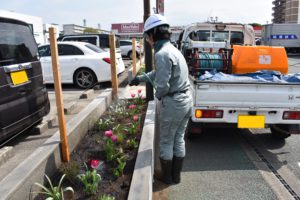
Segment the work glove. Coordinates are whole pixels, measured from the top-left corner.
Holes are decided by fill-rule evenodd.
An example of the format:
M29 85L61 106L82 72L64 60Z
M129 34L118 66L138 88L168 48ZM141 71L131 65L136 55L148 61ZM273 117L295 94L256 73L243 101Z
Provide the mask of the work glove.
M129 85L131 86L135 85L135 86L139 85L140 81L138 77L136 77L130 81Z

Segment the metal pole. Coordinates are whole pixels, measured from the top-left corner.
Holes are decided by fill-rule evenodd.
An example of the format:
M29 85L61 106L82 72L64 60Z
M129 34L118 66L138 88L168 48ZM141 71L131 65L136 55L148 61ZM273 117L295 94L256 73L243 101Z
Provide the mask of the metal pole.
M145 59L145 69L146 73L152 71L153 61L152 63L153 56L152 49L151 47L145 39L144 37L144 41ZM154 99L153 92L153 88L151 84L150 83L146 83L146 99L149 101ZM150 15L150 0L144 0L144 23Z

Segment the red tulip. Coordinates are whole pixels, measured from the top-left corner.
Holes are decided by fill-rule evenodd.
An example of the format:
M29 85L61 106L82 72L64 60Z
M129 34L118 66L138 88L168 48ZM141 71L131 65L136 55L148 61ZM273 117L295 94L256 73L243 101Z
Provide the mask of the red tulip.
M113 131L111 130L107 130L109 131L105 131L105 136L107 137L111 137L113 135Z
M131 93L131 97L134 98L135 96L135 94L133 93Z
M138 89L138 90L139 95L142 91L142 89Z
M129 105L129 109L135 109L136 107L136 105Z
M100 162L101 161L97 160L94 159L90 161L90 167L94 169L97 169L100 163Z
M136 115L134 115L133 118L134 121L138 121L139 119L140 118Z
M110 137L113 142L117 142L118 139L116 135L113 135Z

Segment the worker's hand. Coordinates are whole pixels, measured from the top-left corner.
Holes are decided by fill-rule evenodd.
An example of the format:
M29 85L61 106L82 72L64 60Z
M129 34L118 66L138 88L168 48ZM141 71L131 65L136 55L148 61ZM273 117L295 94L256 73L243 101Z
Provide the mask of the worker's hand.
M131 86L135 85L135 86L139 85L140 81L138 77L135 77L134 80L133 78L129 84Z

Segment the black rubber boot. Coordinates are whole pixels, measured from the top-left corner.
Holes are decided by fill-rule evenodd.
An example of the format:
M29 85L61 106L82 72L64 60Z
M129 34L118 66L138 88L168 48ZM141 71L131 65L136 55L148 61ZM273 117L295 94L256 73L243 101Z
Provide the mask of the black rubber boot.
M156 178L164 183L169 185L172 184L172 160L165 160L160 158L161 168L161 172L160 174L156 174L155 176Z
M172 181L177 184L180 183L181 179L181 174L183 163L184 157L178 157L174 156L173 159L173 165L172 169L173 167L172 176Z

